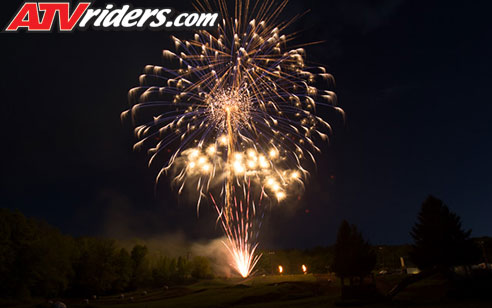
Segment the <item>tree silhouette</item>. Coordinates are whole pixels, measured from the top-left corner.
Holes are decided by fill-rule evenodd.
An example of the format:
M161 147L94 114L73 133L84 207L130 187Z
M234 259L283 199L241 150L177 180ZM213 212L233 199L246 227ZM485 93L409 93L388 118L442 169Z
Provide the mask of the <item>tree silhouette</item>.
M430 194L423 203L420 211L418 215L418 220L410 233L414 240L410 253L410 257L415 264L421 269L421 273L407 276L390 290L386 296L390 298L394 296L409 285L424 279L438 273L442 273L446 277L451 278L452 267L462 265L466 268L471 264L480 261L480 251L470 238L471 230L463 230L460 217L454 213L440 200Z
M191 273L192 277L196 278L197 279L201 279L212 278L213 276L212 267L211 269L210 261L205 257L199 256L195 256L192 261L192 266Z
M459 265L468 265L478 261L480 252L470 238L471 230L463 230L460 217L449 210L447 206L440 200L432 196L429 196L423 203L416 223L411 232L414 242L410 256L412 260L421 270L438 269L441 271L448 271L451 267Z
M131 257L127 250L122 247L119 252L115 257L115 266L117 279L113 284L114 291L118 292L122 292L126 290L129 286L132 277L133 271L133 262Z
M335 254L332 269L341 280L343 286L344 284L344 279L349 278L351 286L354 283L354 278L359 278L358 281L362 282L364 277L368 276L370 274L376 263L376 255L367 241L365 241L355 225L351 225L345 220L343 220L340 226L337 236L337 240L335 246Z
M117 255L116 244L114 240L95 238L81 238L77 243L79 255L74 263L75 279L73 286L79 295L86 294L104 294L110 292L113 288L114 283L118 279L116 271L115 256Z
M151 278L151 273L148 260L147 261L148 249L146 246L137 244L133 248L131 252L131 258L133 261L133 276L130 284L132 288L136 288L143 285L147 284Z
M124 248L120 248L116 240L89 237L75 238L62 234L56 229L43 222L24 217L22 213L0 208L0 299L28 299L32 297L45 297L102 295L118 293L154 286L159 287L190 282L194 279L205 279L213 276L209 258L195 256L192 260L182 257L170 259L165 256L153 261L147 247L142 245L135 245L130 253Z
M56 229L42 222L25 217L18 211L12 212L5 209L0 209L0 298L14 297L19 298L28 298L32 296L57 296L68 288L70 279L73 275L72 264L75 254L75 245L73 239L63 235Z

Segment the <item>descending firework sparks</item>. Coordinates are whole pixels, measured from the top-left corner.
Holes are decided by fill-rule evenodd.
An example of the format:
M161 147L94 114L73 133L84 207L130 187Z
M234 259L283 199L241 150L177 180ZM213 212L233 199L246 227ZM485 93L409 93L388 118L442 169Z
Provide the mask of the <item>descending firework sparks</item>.
M331 129L328 123L315 114L316 105L329 106L343 113L336 105L336 98L333 92L323 89L321 85L333 80L323 67L306 65L304 48L286 48L294 36L290 34L281 34L295 18L288 22L276 22L287 1L275 5L274 1L259 1L255 3L236 1L234 17L229 16L225 1L219 0L218 7L223 17L222 23L215 32L199 30L190 41L173 37L176 51L163 51L164 58L170 63L164 66L146 66L138 87L130 90L129 97L133 107L122 113L122 118L131 118L136 127L134 132L139 140L134 149L147 148L151 156L149 164L165 162L156 179L169 171L174 174L173 181L179 185L179 193L192 184L198 191L198 207L203 197L211 199L219 213L219 219L228 238L235 268L244 278L250 274L259 257L255 255L258 237L253 235L261 198L266 197L277 202L284 200L295 187L302 187L308 171L301 164L307 159L314 161L314 151L320 151L314 142L315 135L327 140L327 134ZM213 11L211 4L207 0L196 7L203 11ZM250 190L259 191L256 205L250 198Z

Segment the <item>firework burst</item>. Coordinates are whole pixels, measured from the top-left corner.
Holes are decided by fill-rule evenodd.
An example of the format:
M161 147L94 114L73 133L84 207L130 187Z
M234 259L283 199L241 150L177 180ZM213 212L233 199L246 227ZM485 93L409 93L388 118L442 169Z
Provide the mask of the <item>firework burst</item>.
M225 1L219 1L216 8L207 1L196 4L199 11L220 11L223 20L216 31L199 30L189 41L172 37L175 47L174 51L164 50L163 55L167 63L162 66L147 65L140 78L140 86L129 91L130 109L122 113L122 119L130 118L134 122L136 137L140 140L135 144L134 149L148 149L150 156L149 165L165 161L156 179L170 171L180 192L189 185L198 189L197 210L202 199L210 197L218 212L222 226L229 240L229 248L237 270L244 277L250 274L259 257L255 255L257 236L252 236L256 220L262 218L257 214L263 197L279 202L288 197L293 187L301 187L308 173L302 165L306 159L314 161L314 153L319 150L314 141L316 136L326 140L331 129L328 123L315 114L317 105L331 107L343 113L336 105L335 93L323 88L333 80L323 67L306 65L303 46L287 48L294 35L282 34L295 18L287 22L278 21L278 17L287 2L259 1L253 4L248 1L236 1L234 15L230 16ZM250 198L250 190L259 191L256 204Z

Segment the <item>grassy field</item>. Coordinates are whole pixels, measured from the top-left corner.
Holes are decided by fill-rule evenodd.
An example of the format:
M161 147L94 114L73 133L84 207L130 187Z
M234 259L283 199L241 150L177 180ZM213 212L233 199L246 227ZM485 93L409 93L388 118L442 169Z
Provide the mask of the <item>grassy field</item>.
M68 307L87 308L91 307L110 308L131 308L142 307L146 308L175 307L274 307L334 307L340 304L340 286L337 280L332 276L302 275L284 275L282 276L262 276L245 279L222 279L206 280L187 286L149 290L130 293L126 293L123 298L119 296L108 296L89 301L89 304L84 303L83 299L70 299L64 300ZM453 300L447 299L445 289L442 281L429 279L413 285L401 293L390 302L380 302L363 306L368 307L445 307L458 308L472 307L479 308L492 307L492 301L464 300ZM383 291L391 286L399 277L378 277L377 282L378 288ZM18 307L28 307L27 303Z
M165 307L286 307L326 307L327 303L335 301L339 294L339 287L334 283L331 287L327 281L311 275L284 275L282 276L262 276L246 279L224 279L206 280L184 287L174 287L167 290L147 290L147 294L143 295L142 291L126 294L124 299L118 296L104 297L89 303L91 307L146 307L150 308ZM70 307L87 307L84 303L68 302Z

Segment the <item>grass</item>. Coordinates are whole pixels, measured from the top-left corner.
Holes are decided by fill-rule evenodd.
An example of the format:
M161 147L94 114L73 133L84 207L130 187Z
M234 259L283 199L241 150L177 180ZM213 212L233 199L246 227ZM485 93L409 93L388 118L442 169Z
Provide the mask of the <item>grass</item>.
M183 288L182 293L178 296L170 296L165 293L173 292L173 288L165 292L159 291L150 292L144 297L134 297L135 303L120 303L112 305L104 305L104 307L146 307L150 308L157 307L266 307L277 307L281 302L283 307L288 302L296 307L302 307L306 305L306 298L311 303L316 296L315 282L306 282L306 277L294 277L290 276L284 280L278 277L273 277L263 278L258 281L255 279L244 281L244 284L231 281L227 284L219 284L215 283L209 286L203 282ZM337 297L336 292L332 293L333 298Z
M82 299L69 299L65 301L68 307L83 308L135 308L139 307L150 308L158 308L187 307L191 308L214 307L258 308L283 307L335 307L340 298L340 286L337 279L327 275L285 275L261 276L245 279L222 279L204 280L191 285L179 287L172 287L167 290L162 289L150 290L145 294L141 291L125 294L124 300L119 296L108 296L89 301L89 305L84 303ZM402 292L390 302L382 302L364 307L417 307L421 308L442 307L459 308L470 307L479 308L492 307L492 301L466 300L450 300L446 298L442 280L434 279L429 279L412 285ZM384 276L377 279L378 286L386 287L396 281L399 277Z
M237 278L205 280L183 287L172 287L167 290L161 289L147 291L146 296L141 292L126 293L124 299L119 296L110 296L102 297L96 300L90 300L89 307L111 308L125 308L144 307L148 308L169 307L277 307L314 307L321 306L326 307L327 301L335 301L339 295L339 290L335 285L322 291L319 287L328 283L313 275L273 275L271 276L261 276L244 279ZM67 300L68 307L88 307L82 300L73 301Z

